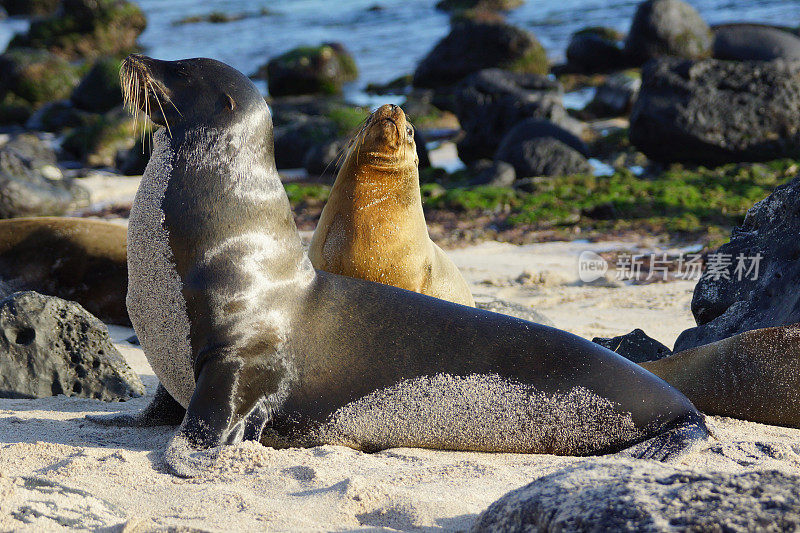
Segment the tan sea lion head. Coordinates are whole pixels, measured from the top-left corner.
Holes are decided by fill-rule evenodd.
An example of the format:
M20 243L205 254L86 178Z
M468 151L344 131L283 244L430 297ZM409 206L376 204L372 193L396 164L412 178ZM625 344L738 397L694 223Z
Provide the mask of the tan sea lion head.
M397 180L398 174L402 176L411 173L418 178L417 170L418 158L414 136L414 129L401 108L393 104L386 104L374 111L364 123L349 145L340 174L353 176L356 180L381 180L392 179Z

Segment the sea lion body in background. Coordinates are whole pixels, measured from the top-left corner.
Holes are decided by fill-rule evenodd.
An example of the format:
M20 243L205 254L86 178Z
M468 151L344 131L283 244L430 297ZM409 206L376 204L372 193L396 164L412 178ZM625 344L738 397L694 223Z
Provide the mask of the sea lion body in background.
M422 207L419 182L418 161L413 128L407 121L403 110L397 106L386 104L372 114L351 143L316 228L309 250L309 256L315 268L329 272L386 284L469 306L475 305L468 285L450 258L430 239Z
M314 270L304 250L274 163L271 114L261 94L247 77L218 61L198 59L169 62L131 55L122 65L128 101L138 100L156 123L170 126L154 135L155 146L131 212L128 243L129 280L128 309L147 358L169 394L187 411L164 456L168 468L179 475L195 476L210 458L200 450L249 438L277 445L342 444L365 450L410 446L460 450L586 454L606 453L637 445L636 456L667 459L708 435L702 417L685 397L655 376L606 349L562 331L381 284Z
M697 408L708 414L728 416L768 424L800 427L800 325L751 330L713 343L692 348L655 361L641 363L642 367L662 378L685 394Z
M92 314L106 322L130 326L125 301L127 288L126 231L125 225L96 220L61 217L35 217L0 220L0 284L6 288L3 292L29 290L77 302Z

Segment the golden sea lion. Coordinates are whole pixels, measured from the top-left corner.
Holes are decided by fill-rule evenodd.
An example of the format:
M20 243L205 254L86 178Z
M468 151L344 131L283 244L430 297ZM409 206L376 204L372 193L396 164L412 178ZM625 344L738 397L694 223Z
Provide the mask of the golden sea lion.
M402 109L395 105L384 105L372 114L351 143L311 242L309 255L314 267L329 272L386 284L465 305L474 306L474 300L467 284L455 265L439 247L430 239L423 212L419 184L418 160L413 128L408 122Z
M752 330L709 344L689 349L656 361L641 363L642 367L655 374L685 394L699 410L708 414L727 416L767 424L800 427L800 325Z

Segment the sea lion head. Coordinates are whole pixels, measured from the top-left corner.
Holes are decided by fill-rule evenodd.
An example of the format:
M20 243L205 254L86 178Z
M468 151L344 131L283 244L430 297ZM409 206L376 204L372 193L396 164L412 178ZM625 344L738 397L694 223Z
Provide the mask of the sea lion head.
M361 129L354 138L348 150L347 161L359 165L366 165L376 169L387 170L391 169L404 170L410 167L416 170L418 163L418 158L414 136L414 130L403 111L399 106L392 104L386 104L374 111L367 119Z
M122 62L120 77L125 101L136 114L143 112L156 124L166 127L169 135L176 130L198 128L218 128L246 122L251 126L260 121L271 130L271 118L268 106L256 86L244 75L235 69L221 62L206 58L197 58L174 61L164 61L133 53Z

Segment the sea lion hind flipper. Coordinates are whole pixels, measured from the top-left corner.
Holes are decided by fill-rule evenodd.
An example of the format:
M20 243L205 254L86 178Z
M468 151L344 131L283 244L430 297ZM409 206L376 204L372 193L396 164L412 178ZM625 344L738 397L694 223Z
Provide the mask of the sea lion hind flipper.
M653 460L670 463L675 461L696 450L712 436L705 422L703 415L696 412L689 412L675 421L671 426L659 434L622 451L618 455L632 458Z
M179 425L185 416L185 410L169 393L160 382L152 400L146 408L136 415L126 414L92 415L87 415L86 419L101 425L123 427L149 427L166 425L173 426Z
M267 398L272 397L280 390L285 373L250 364L248 359L235 354L206 357L197 377L195 388L183 421L176 434L170 441L164 456L164 462L168 470L181 477L195 477L212 465L217 454L209 449L225 444L234 444L246 438L257 439L271 414ZM240 386L244 383L251 386ZM239 379L231 378L239 375Z

